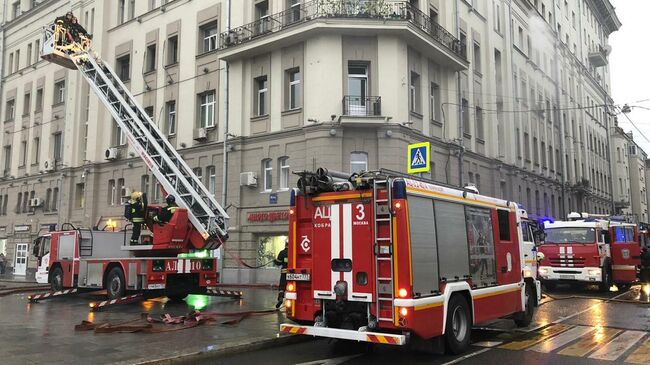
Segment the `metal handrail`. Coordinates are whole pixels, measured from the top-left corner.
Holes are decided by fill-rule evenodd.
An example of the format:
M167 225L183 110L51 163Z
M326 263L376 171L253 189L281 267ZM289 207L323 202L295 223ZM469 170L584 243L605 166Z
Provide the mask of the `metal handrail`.
M381 116L381 96L355 96L347 95L342 98L343 115L348 116Z
M249 42L268 34L280 31L317 19L375 19L383 22L394 21L407 21L421 30L434 40L458 56L466 60L466 45L427 15L406 1L370 0L311 0L298 7L290 8L281 12L266 16L253 22L234 28L220 34L219 50Z

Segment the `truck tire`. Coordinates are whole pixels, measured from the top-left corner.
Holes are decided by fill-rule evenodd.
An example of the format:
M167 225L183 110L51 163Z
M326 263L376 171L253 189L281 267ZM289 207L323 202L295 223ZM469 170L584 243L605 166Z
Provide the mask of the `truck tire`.
M59 291L63 290L63 271L60 266L59 268L58 265L50 274L50 278L51 290L54 291Z
M468 303L464 297L460 295L454 295L449 299L447 314L445 335L446 351L451 354L460 354L466 351L469 346L472 325L471 314Z
M609 262L607 262L604 266L604 268L602 272L601 281L599 285L599 290L602 292L608 292L613 284L612 274L611 269Z
M117 267L113 267L109 272L106 278L106 286L107 295L109 299L116 299L125 296L125 283L124 274L121 268Z
M523 312L517 314L515 318L515 322L518 327L528 327L531 323L533 319L536 298L535 291L530 283L526 283L525 290L525 297L526 295L525 303L525 307Z

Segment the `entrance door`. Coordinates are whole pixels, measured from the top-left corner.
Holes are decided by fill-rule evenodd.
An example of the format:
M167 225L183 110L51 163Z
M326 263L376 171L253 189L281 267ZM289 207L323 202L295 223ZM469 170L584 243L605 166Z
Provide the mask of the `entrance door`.
M347 111L349 115L357 115L362 116L367 114L368 76L368 66L361 64L351 64L348 68L348 84Z
M28 244L24 243L17 243L16 246L16 252L14 270L14 275L26 275L27 261L27 254Z

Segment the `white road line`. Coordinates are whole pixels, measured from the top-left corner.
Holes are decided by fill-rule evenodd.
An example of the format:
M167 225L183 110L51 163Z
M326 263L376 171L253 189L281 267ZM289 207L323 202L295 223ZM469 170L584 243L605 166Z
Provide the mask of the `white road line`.
M483 349L469 354L448 362L441 364L442 365L450 365L458 363L467 359L481 354L491 350L491 348L485 348Z
M294 365L337 365L350 360L358 357L362 355L361 354L357 354L355 355L346 356L342 357L334 358L319 360L297 364Z
M502 344L504 342L502 341L480 341L482 342L478 342L471 344L474 346L489 348L495 347Z
M581 326L571 328L571 329L557 336L551 338L543 342L528 349L529 351L533 351L545 353L549 353L573 341L589 332L593 331L595 329L593 327Z
M617 359L640 340L645 336L646 332L629 330L624 332L614 339L600 348L588 357L595 359L613 361Z

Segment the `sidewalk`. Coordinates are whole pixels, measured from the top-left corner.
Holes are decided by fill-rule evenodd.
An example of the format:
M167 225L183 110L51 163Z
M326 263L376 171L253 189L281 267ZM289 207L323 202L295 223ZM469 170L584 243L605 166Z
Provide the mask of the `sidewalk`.
M278 336L279 325L285 321L284 313L279 311L268 315L246 318L236 326L204 325L184 330L155 334L132 333L93 334L93 332L76 332L73 327L84 319L97 323L106 322L117 323L139 318L141 312L148 312L155 316L162 314L183 315L194 309L206 312L233 312L274 308L277 295L276 290L260 289L244 289L243 300L201 296L191 296L183 303L173 303L158 299L116 307L95 313L88 311L88 302L98 299L89 294L28 304L25 293L0 298L1 313L0 318L0 344L0 356L5 364L91 363L96 364L167 364L194 361L201 357L258 347L276 346L288 339Z

